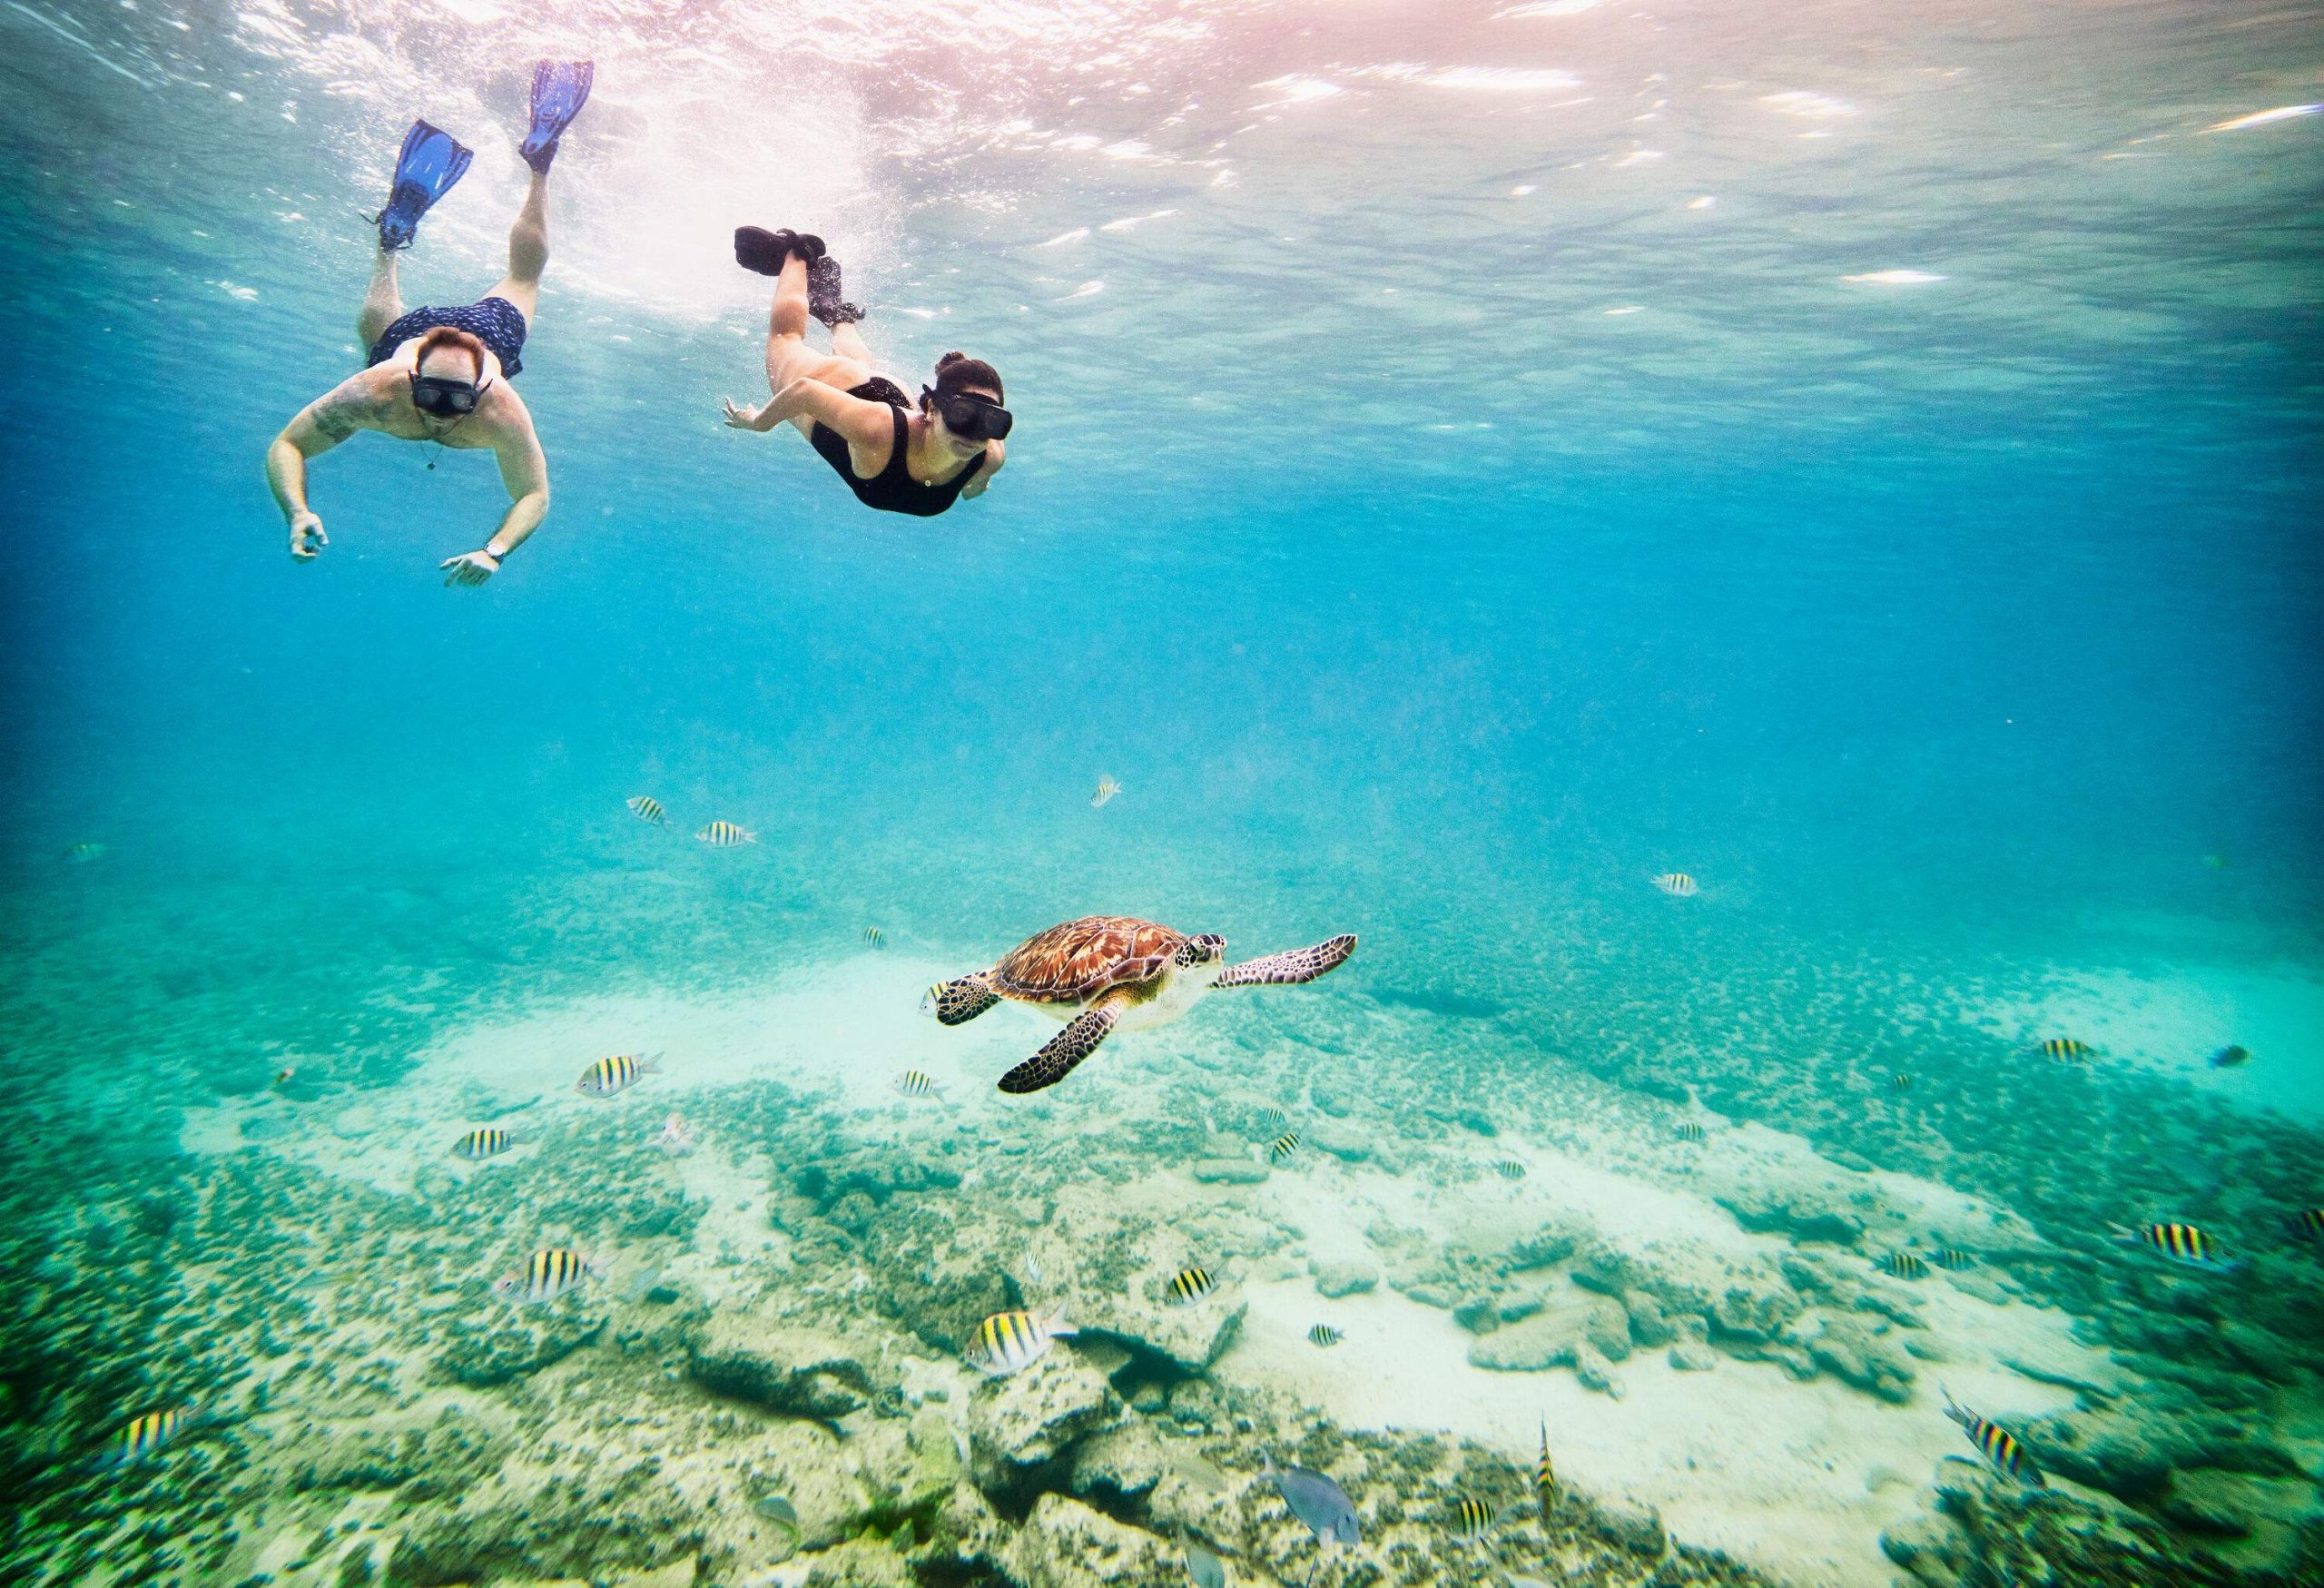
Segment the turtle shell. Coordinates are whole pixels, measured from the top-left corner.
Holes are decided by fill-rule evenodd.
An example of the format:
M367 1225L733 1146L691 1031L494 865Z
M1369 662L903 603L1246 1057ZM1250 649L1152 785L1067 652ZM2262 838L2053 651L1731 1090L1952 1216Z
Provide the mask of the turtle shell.
M987 977L993 990L1007 997L1034 1003L1084 1002L1116 985L1150 981L1169 968L1173 954L1188 941L1183 934L1162 925L1129 917L1087 917L1054 926L1031 938L1004 956Z

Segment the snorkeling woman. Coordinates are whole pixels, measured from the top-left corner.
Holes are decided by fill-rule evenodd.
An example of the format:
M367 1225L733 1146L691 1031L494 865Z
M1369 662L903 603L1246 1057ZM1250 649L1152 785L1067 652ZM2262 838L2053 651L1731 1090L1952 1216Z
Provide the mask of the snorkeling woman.
M928 518L944 513L960 498L981 496L1006 460L1005 439L1012 425L1000 377L990 365L953 351L938 362L933 387L923 386L917 409L892 380L872 372L870 352L855 326L863 312L842 299L839 263L817 236L743 227L735 233L735 259L746 269L776 278L765 357L772 398L756 410L724 401L725 422L733 428L765 432L786 421L794 425L867 508ZM811 313L832 331L832 351L824 355L808 346L804 336Z

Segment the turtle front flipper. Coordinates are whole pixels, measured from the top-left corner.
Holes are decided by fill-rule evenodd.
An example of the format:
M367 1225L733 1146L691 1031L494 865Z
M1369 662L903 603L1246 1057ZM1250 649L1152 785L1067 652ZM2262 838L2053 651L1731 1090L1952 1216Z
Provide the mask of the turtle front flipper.
M1353 933L1340 935L1316 945L1261 957L1230 967L1222 972L1212 985L1221 988L1246 985L1305 983L1324 975L1346 961L1356 948L1357 937Z
M1106 1040L1129 1000L1117 991L1101 998L1069 1022L1033 1056L1006 1073L997 1084L1004 1093L1025 1093L1042 1090L1061 1080Z
M921 1005L922 1014L933 1014L944 1026L955 1026L974 1019L1000 1001L1000 995L991 990L982 972L960 978L931 985Z

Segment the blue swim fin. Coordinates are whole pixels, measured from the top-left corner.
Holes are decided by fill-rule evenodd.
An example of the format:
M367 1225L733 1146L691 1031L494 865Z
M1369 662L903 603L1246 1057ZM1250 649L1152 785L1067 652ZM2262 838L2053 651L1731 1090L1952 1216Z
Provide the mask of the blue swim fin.
M399 153L390 200L376 218L382 249L392 251L411 247L419 222L430 207L458 182L472 160L472 152L448 133L422 120L416 120L407 135Z
M594 81L594 64L588 61L564 63L543 60L537 64L531 94L530 129L519 150L524 160L538 174L547 175L556 152L560 136L587 102Z

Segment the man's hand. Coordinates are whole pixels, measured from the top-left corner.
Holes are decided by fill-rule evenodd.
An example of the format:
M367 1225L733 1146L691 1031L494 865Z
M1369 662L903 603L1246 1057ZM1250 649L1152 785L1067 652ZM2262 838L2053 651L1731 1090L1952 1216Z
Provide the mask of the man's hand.
M444 586L470 587L482 585L499 568L499 561L485 550L479 549L446 559L438 567L448 572Z
M329 541L320 516L309 509L300 509L293 514L290 521L289 547L291 557L300 561L311 560Z
M763 431L765 428L759 423L762 410L737 406L731 399L723 399L725 423L731 428Z

